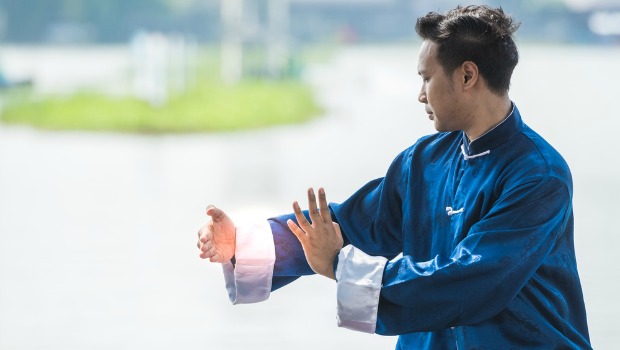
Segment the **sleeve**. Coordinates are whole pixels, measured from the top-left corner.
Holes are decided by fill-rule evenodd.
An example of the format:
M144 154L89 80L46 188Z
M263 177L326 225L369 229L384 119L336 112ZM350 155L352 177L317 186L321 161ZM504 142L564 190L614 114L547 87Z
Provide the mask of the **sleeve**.
M268 220L270 225L275 249L275 264L273 270L273 279L272 290L276 290L294 281L300 277L306 275L311 275L315 273L308 264L303 250L298 238L289 230L287 222L290 219L297 223L294 213L271 218ZM311 221L307 211L303 211L306 218Z
M357 191L342 204L331 204L332 217L339 225L346 245L351 244L371 256L382 256L390 259L402 252L403 198L402 190L409 184L411 161L411 150L406 150L397 156L391 164L385 176L369 182Z
M374 333L377 321L378 302L381 289L382 275L387 259L381 256L370 256L351 245L346 245L340 252L337 259L335 275L337 282L337 314L338 326L369 333Z
M404 256L385 264L380 295L376 301L379 305L375 333L392 335L423 331L433 331L460 325L474 324L492 317L504 309L532 277L553 248L556 239L566 227L572 212L570 193L566 185L558 179L543 178L525 183L499 198L488 214L471 227L467 235L453 250L450 256L436 256L431 261L419 262L413 261L411 256Z
M227 262L222 265L226 287L230 300L233 304L252 303L263 301L269 298L272 285L272 275L275 259L274 246L270 228L267 220L256 224L244 226L240 226L236 228L236 240L235 263Z
M291 232L286 223L289 218L297 222L293 213L276 217L257 223L238 226L236 232L236 241L235 262L227 262L222 265L226 287L230 300L233 304L254 303L263 301L268 299L271 291L274 291L296 280L301 276L314 274L307 262L301 244L295 235ZM304 214L309 219L308 213L304 210Z

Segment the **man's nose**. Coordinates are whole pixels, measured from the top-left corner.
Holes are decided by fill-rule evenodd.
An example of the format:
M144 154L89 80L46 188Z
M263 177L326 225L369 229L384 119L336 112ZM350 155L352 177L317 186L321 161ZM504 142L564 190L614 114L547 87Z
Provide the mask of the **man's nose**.
M427 99L426 94L424 90L425 89L421 89L421 90L418 96L418 101L425 104L427 103Z

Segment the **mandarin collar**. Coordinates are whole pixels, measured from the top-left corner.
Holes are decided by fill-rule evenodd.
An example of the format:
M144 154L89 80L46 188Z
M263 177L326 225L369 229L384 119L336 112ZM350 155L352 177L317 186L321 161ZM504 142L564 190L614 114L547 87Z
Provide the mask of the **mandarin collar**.
M516 104L512 102L512 111L505 119L493 128L474 140L469 142L465 132L462 132L463 144L464 152L469 156L489 151L499 146L507 141L521 130L523 126L522 120Z

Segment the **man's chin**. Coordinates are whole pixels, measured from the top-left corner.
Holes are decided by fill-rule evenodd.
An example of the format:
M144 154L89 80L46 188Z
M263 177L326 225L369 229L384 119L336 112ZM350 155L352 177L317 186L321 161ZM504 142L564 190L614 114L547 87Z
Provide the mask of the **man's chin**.
M439 132L444 132L449 131L441 123L440 124L436 118L432 121L434 121L434 128Z

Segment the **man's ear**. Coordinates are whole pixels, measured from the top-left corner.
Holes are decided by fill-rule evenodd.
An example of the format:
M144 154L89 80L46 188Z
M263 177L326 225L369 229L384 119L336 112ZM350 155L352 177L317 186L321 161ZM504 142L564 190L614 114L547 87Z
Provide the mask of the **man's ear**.
M476 84L479 78L479 73L477 65L471 61L466 61L462 63L461 68L462 83L464 88L466 89L470 88Z

